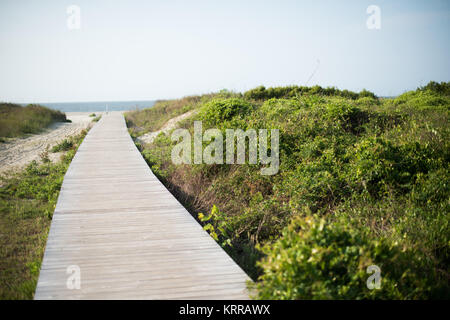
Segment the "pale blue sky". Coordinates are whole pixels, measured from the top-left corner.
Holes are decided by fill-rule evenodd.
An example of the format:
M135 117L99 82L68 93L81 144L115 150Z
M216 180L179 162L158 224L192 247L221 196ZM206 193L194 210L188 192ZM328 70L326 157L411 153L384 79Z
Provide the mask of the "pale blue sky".
M357 91L366 88L380 95L396 95L431 81L450 81L449 41L450 21L450 1L378 1L374 0L258 1L151 1L125 0L121 1L73 0L46 1L0 0L0 101L23 102L102 101L172 98L215 91L225 88L236 91L244 91L259 85L274 86L294 84L305 85L320 59L320 66L308 85L332 86ZM367 7L373 4L381 8L381 30L370 30L366 27ZM81 8L81 30L68 30L66 8L73 3Z

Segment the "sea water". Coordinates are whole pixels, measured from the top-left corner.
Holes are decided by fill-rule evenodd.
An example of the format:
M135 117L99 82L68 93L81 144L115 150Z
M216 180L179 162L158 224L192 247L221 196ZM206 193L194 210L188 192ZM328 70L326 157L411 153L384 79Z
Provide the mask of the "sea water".
M94 102L72 102L50 103L38 103L41 105L48 107L52 109L59 110L63 112L99 112L108 110L109 111L122 111L127 110L142 109L151 107L155 104L156 100L149 100L145 101L116 101Z

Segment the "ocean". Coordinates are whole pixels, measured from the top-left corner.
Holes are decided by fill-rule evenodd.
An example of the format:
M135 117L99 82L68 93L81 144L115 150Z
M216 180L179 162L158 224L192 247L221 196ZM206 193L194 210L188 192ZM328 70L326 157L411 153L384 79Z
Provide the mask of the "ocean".
M148 100L146 101L121 101L89 102L72 102L50 103L38 103L41 105L48 107L52 109L59 110L63 112L95 112L106 111L106 109L109 111L122 111L127 110L142 109L151 107L155 104L156 100Z

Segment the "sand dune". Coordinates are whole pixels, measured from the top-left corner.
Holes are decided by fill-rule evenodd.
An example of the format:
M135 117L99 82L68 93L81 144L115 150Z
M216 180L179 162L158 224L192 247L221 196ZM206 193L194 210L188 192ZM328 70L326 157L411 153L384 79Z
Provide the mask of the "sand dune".
M192 110L171 119L166 122L160 130L152 132L150 132L139 137L137 137L137 141L144 144L148 144L152 143L155 138L162 132L166 134L171 130L176 128L177 123L185 119L198 112L198 110Z
M30 135L24 138L17 138L9 140L7 143L0 143L0 174L4 173L8 171L21 169L33 160L39 160L41 153L45 151L47 146L51 147L57 144L66 138L77 134L82 130L87 128L92 122L93 117L88 117L92 112L66 112L67 117L73 123L55 123L43 132L39 134ZM60 157L61 153L48 153L52 162ZM96 112L97 115L103 114L100 112Z

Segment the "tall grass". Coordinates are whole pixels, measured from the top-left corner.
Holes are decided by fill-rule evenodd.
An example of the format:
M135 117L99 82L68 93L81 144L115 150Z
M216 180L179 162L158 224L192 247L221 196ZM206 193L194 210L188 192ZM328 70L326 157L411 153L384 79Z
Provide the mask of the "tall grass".
M21 136L25 134L37 133L54 122L66 122L66 115L62 112L49 109L39 105L30 105L23 107L19 105L8 103L0 103L0 138Z
M214 97L219 96L228 96L232 93L222 92L215 94L207 94L200 96L190 96L175 100L163 100L157 101L153 107L147 109L131 111L127 113L126 120L132 136L138 136L150 132L159 130L168 120L182 114L199 107L203 103L210 100Z

